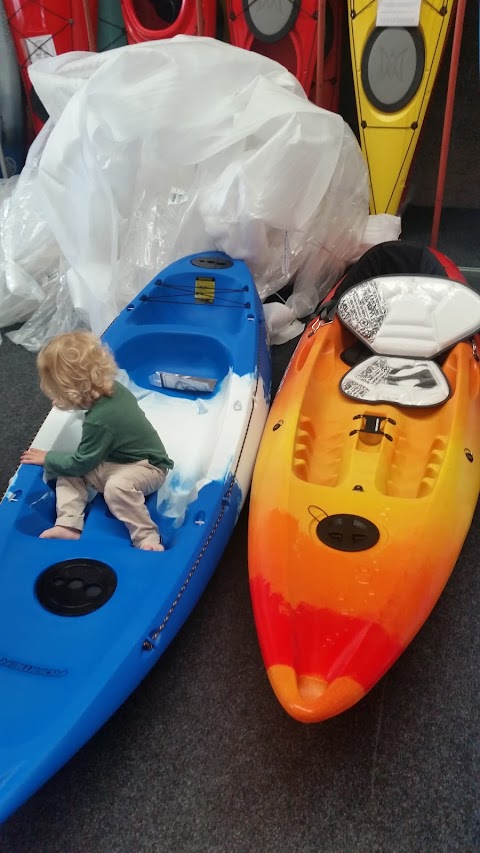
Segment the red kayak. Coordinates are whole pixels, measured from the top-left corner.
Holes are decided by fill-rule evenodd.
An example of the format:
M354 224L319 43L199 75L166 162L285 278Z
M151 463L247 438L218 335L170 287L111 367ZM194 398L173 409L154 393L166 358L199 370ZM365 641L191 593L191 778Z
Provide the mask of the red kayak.
M263 0L226 0L226 10L231 44L259 53L280 63L296 77L312 100L315 96L314 81L317 48L316 39L318 8L317 0L299 0L298 4L287 0L278 0L274 3L267 3ZM324 93L321 106L334 110L338 103L338 85L341 55L341 26L343 3L339 0L327 0L325 26Z
M40 131L48 117L46 111L32 86L28 73L28 66L39 59L78 50L96 50L95 32L97 17L97 0L19 0L4 0L5 10L14 42L23 82L26 92L29 109L35 135Z
M332 112L337 112L339 103L342 45L343 3L339 0L327 0L325 10L325 33L323 87L323 92L321 106ZM315 75L309 96L311 101L316 102Z
M216 0L201 0L200 5L203 20L199 25L196 0L121 0L121 7L127 35L127 39L130 44L146 41L170 38L180 34L194 35L201 34L206 36L215 37L216 33Z

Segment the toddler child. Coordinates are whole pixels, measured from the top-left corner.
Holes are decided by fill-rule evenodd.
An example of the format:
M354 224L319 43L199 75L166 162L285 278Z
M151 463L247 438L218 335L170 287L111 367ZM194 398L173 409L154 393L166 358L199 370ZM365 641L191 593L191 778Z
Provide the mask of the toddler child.
M164 551L157 526L153 521L145 504L145 497L159 489L173 465L158 434L139 406L134 395L114 378L118 369L112 354L92 332L79 331L59 335L46 344L38 354L37 362L41 389L57 408L64 410L86 410L80 443L74 453L28 449L21 456L21 463L43 465L48 479L57 477L56 488L57 516L55 526L40 534L41 538L78 539L83 528L89 486L102 493L106 503L113 515L125 523L134 546L143 550Z

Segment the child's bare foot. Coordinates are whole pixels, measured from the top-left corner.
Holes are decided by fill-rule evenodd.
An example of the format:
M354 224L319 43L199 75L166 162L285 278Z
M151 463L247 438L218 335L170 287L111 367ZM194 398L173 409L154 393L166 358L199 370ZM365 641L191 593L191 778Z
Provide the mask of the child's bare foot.
M161 552L165 550L163 544L159 542L160 543L146 543L142 544L139 546L140 550L153 551Z
M40 538L75 540L79 538L81 534L79 530L74 528L59 526L61 525L56 525L53 527L46 530L40 534Z

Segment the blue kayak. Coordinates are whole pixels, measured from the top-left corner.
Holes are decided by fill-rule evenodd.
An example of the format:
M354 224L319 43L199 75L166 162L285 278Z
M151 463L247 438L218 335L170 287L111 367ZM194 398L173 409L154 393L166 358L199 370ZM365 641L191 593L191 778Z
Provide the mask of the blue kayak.
M87 508L84 532L77 541L39 539L39 534L55 522L55 493L38 466L20 465L0 506L0 820L5 820L79 749L119 707L159 659L192 610L215 569L232 532L250 484L255 458L269 407L271 366L262 306L247 265L217 252L186 257L165 269L122 312L102 337L113 351L120 368L119 380L128 386L159 433L175 467L158 493L147 499L148 506L159 527L166 550L161 554L132 548L126 527L109 513L101 495L94 495ZM79 441L82 413L52 410L31 445L42 449L73 450Z

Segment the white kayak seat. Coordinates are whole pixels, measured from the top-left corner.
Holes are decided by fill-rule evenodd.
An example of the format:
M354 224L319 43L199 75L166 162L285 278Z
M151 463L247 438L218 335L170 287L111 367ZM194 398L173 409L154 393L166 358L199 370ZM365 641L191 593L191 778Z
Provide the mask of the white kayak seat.
M348 328L375 353L382 355L432 358L480 329L480 295L467 285L437 276L411 275L402 274L375 277L352 287L340 297L337 308L337 315L344 325Z
M438 364L428 359L373 355L355 366L341 379L340 388L345 395L360 402L376 404L380 403L411 407L425 407L441 405L449 398L451 391L448 381Z

